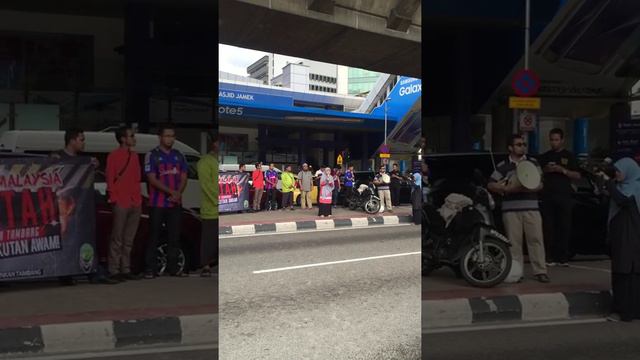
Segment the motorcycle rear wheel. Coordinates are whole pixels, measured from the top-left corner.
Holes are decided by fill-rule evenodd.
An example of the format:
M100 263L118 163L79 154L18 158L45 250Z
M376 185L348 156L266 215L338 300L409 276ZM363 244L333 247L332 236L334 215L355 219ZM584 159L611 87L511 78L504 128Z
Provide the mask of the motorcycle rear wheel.
M510 272L512 261L511 253L506 243L496 239L487 237L483 240L484 259L479 259L479 252L480 248L479 244L475 244L467 248L464 252L459 264L459 268L463 278L470 284L475 287L488 288L493 287L503 282Z
M379 199L372 198L366 202L364 206L365 211L370 214L375 214L379 212L381 204Z

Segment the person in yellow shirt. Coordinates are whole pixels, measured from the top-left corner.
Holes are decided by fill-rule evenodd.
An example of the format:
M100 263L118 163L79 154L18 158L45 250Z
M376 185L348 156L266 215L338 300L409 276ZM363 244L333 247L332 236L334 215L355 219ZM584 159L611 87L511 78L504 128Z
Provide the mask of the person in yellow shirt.
M289 206L291 211L295 210L294 209L293 202L293 192L295 188L296 179L292 173L292 165L287 165L281 179L282 181L282 206L281 210L285 210L286 207Z
M198 161L197 166L198 177L202 193L202 201L200 211L202 221L201 240L201 263L204 265L200 276L211 276L211 268L217 264L218 258L218 200L219 196L218 175L218 138L217 134L213 134L211 138L211 150Z

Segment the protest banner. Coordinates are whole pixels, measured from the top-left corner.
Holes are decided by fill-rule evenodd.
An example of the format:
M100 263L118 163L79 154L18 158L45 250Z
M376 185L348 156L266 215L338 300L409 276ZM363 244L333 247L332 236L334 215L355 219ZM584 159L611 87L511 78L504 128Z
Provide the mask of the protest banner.
M243 211L249 209L249 174L240 172L224 172L219 174L219 212L226 212Z
M94 169L88 157L62 161L46 158L13 158L2 160L0 167L0 280L9 280L32 279L85 274L96 271L95 241Z

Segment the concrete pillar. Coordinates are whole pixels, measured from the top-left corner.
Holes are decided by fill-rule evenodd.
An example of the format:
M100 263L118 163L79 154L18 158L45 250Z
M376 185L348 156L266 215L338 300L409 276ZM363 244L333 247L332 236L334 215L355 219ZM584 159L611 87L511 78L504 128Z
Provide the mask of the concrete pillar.
M307 157L305 144L308 140L307 137L307 133L305 129L301 128L299 132L301 132L300 133L298 141L298 160L299 164L301 164L307 162Z
M327 166L332 166L329 156L329 150L327 146L325 144L323 147L323 158L321 162L323 164Z
M507 144L509 135L512 134L512 113L505 104L500 104L492 108L492 151L497 152L503 152L507 151Z
M149 114L149 103L152 87L151 69L149 64L156 63L150 59L151 51L150 23L152 19L149 5L136 2L128 2L125 11L125 34L125 62L125 120L127 124L138 123L138 127L141 132L148 132L150 127Z
M368 155L369 157L368 150L368 136L366 133L365 135L361 137L362 145L362 153L361 166L361 170L367 170L368 166Z
M472 56L470 46L470 37L467 30L460 30L457 35L454 46L455 60L455 68L453 83L454 81L454 106L452 113L451 144L453 152L465 152L471 150L471 111L472 87L472 69L471 62Z
M258 128L258 161L262 161L265 162L268 160L266 159L267 145L268 133L267 128L265 125L259 125Z

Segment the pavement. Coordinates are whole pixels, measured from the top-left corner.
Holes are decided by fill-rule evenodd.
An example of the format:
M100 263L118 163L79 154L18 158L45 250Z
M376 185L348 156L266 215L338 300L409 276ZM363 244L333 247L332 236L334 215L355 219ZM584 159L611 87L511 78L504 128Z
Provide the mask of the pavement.
M420 226L400 225L395 227L270 235L246 237L222 238L220 244L220 358L225 360L278 359L404 359L420 359Z
M422 358L426 360L457 360L462 359L485 360L507 359L530 360L637 360L640 356L640 321L629 323L598 321L591 323L571 321L563 324L553 323L536 324L536 326L519 328L507 327L488 330L476 330L424 335L422 342Z
M57 281L2 284L0 288L2 303L0 310L0 358L22 353L53 354L74 351L99 351L160 343L187 344L211 343L217 341L217 277L203 278L193 276L186 278L163 277L152 280L131 281L115 285L96 285L83 282L71 287L59 285Z
M220 218L219 233L221 237L233 235L252 235L258 233L290 233L300 231L312 231L339 228L356 228L383 225L394 225L400 223L409 223L413 222L411 206L403 205L394 208L393 212L387 211L383 213L368 214L363 211L354 211L341 207L332 209L332 218L319 218L317 208L303 210L298 207L293 211L288 210L264 211L253 213L233 213L223 214Z
M553 267L548 268L551 283L543 284L533 279L529 265L525 265L525 281L519 284L502 284L494 288L485 289L471 287L462 279L457 279L451 270L446 268L435 271L430 277L423 277L422 284L423 329L430 329L499 322L561 320L589 317L602 317L608 315L611 303L609 261L600 259L596 260L571 261L569 268Z

